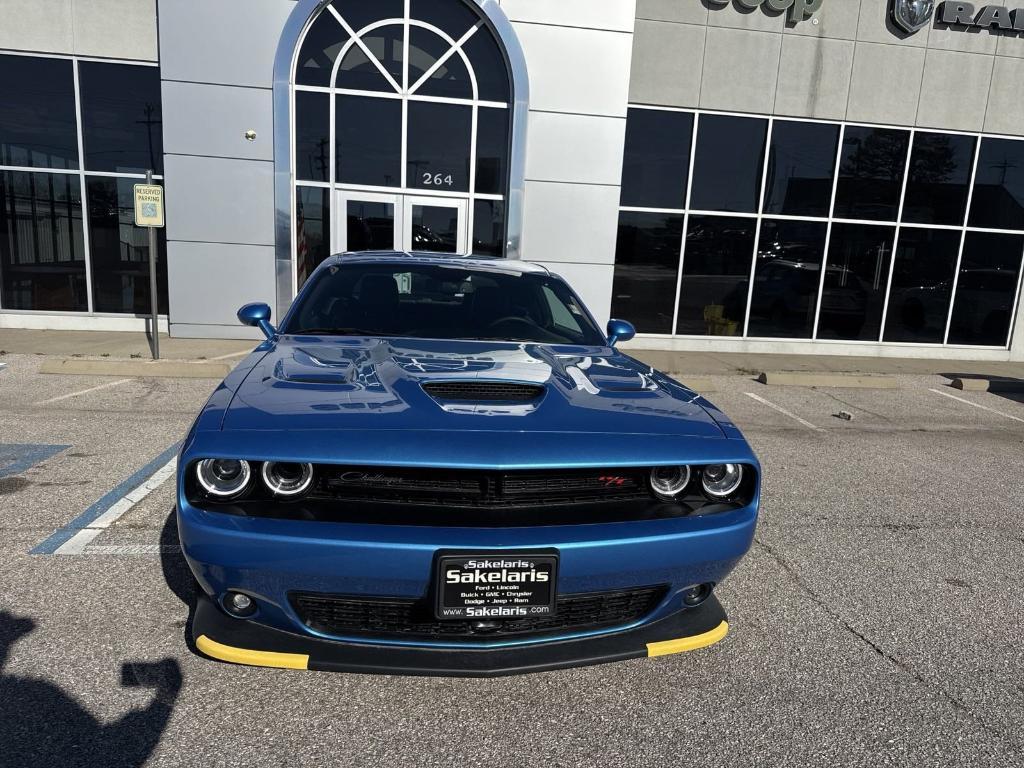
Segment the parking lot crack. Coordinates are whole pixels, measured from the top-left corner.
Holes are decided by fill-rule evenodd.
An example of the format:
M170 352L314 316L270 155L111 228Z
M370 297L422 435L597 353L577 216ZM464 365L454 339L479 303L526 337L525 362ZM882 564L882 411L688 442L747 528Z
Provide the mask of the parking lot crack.
M960 698L935 681L927 678L907 663L888 651L855 627L805 581L796 570L771 546L756 536L754 541L768 554L811 600L844 629L880 657L916 682L921 684L939 696L957 710L968 716L984 730L1018 749L1024 748L1024 744L1008 733L986 721L983 716L974 710Z

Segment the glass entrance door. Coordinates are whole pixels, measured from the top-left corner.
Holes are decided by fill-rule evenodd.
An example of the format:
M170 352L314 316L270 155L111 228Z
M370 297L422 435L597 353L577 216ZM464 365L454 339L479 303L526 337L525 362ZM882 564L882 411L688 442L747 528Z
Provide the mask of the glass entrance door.
M447 253L468 253L468 204L466 200L450 198L376 193L341 190L336 193L335 216L345 221L342 226L334 227L333 252L381 250L429 251Z

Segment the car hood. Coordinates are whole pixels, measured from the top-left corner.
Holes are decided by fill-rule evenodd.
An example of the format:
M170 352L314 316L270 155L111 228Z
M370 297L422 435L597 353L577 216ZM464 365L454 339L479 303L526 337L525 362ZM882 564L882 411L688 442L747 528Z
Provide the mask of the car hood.
M284 336L266 345L267 350L237 388L221 424L223 431L320 430L363 432L390 430L482 431L499 432L627 434L724 438L723 430L696 400L698 395L645 365L609 347L560 346L524 343ZM543 386L543 395L525 404L438 400L422 388L429 382L469 382L525 383Z

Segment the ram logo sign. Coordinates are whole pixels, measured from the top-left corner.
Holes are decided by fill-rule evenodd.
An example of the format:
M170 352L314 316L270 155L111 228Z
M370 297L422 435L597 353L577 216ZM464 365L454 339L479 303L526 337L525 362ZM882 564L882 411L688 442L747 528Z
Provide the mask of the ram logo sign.
M914 33L925 27L931 21L934 11L934 0L893 0L892 15L894 22L907 33Z

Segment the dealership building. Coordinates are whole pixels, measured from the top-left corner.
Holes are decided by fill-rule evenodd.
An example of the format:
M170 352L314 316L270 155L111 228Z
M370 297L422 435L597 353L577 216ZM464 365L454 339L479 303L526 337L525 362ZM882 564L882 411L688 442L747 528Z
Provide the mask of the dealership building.
M160 314L172 337L250 337L233 315L241 303L266 300L279 318L316 265L334 251L394 248L480 254L540 262L572 283L601 322L613 316L633 321L643 348L1024 360L1024 323L1019 314L1024 216L1024 8L922 0L299 0L0 0L0 328L141 330L149 310L149 233L133 225L133 188L150 169L165 188L166 224L157 237Z

